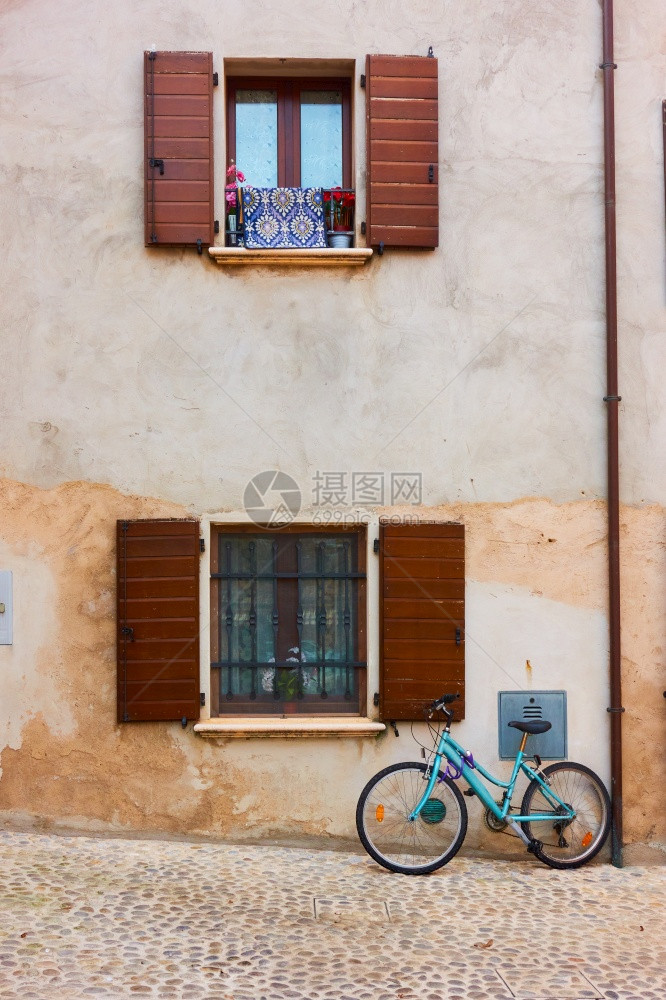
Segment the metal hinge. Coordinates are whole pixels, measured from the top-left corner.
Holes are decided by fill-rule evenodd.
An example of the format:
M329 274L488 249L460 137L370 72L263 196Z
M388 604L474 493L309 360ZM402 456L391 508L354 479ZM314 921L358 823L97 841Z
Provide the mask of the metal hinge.
M164 160L160 158L150 158L149 164L151 168L159 168L160 175L164 175L165 170L164 165Z
M360 84L361 88L365 88L366 86L366 78L365 74L361 74L360 79Z
M383 255L384 251L384 247L385 245L383 241L380 241L378 247L378 253L380 256Z
M197 253L201 256L203 252L202 245L202 240L198 238L197 243Z
M213 86L218 86L219 82L218 72L213 72Z
M361 234L364 235L366 234L366 222L364 221L362 222L361 223Z
M373 702L374 707L378 707L380 703L380 697L378 692L374 692Z
M427 56L430 58L434 58L433 46L429 46Z
M199 542L199 549L201 553L205 553L205 539L200 537Z
M200 704L202 707L205 706L206 701L206 697L205 692L201 692L200 695Z
M434 165L430 164L428 168L428 179L429 183L433 183L434 181Z
M379 554L380 550L380 542L379 538L375 538L373 542L373 551L375 554Z
M219 234L220 229L219 220L215 220L214 223L214 232L215 234Z

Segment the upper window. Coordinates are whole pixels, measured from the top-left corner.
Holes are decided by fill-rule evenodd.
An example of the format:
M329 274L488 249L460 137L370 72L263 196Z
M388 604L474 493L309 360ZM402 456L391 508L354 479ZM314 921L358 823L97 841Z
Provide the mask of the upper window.
M314 79L303 78L229 77L227 83L228 158L244 173L247 184L257 187L351 187L351 116L350 81L345 79L320 78Z
M213 532L211 558L211 622L212 714L282 714L286 712L349 714L365 713L365 532L349 529L336 532L310 530L247 531L218 528Z

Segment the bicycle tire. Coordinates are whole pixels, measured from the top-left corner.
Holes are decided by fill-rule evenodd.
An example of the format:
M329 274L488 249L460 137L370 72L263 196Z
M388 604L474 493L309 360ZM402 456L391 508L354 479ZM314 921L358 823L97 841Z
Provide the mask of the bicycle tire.
M559 762L544 767L541 772L558 796L577 811L574 820L561 824L556 821L523 821L523 829L528 836L538 841L540 846L534 849L534 854L542 863L557 869L575 869L590 861L599 853L607 839L611 823L611 808L609 796L603 782L589 767L573 762ZM542 793L539 783L533 779L525 792L521 807L521 814L526 817L531 813L547 812L552 808Z
M359 798L356 811L356 824L359 837L366 851L379 864L393 872L412 875L427 874L441 867L453 858L462 845L467 829L467 808L461 793L454 783L441 772L429 800L419 817L411 823L407 817L419 801L425 789L424 778L426 764L415 762L403 762L388 767L377 773L366 785Z

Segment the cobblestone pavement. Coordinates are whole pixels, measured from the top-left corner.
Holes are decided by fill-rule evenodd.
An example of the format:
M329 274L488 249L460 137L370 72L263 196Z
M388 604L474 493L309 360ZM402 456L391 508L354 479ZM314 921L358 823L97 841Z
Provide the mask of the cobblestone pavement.
M461 855L432 876L418 878L389 874L362 854L274 847L53 836L0 831L0 998L48 1000L146 996L198 1000L453 1000L554 1000L666 998L666 868L614 868L599 863L573 872L554 872L528 857L519 861L477 859Z

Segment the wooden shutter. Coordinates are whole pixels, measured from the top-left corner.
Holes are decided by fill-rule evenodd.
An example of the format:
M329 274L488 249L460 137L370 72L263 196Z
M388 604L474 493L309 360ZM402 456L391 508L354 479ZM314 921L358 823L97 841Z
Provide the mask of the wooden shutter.
M367 177L367 224L368 244L372 246L431 248L438 246L438 62L432 57L368 55L366 59Z
M213 149L212 104L213 87L212 52L144 52L145 131L145 245L195 245L208 246L214 242L213 197Z
M459 692L462 698L455 703L455 717L460 720L464 715L464 586L464 524L396 524L381 523L380 527L381 627L380 717L390 720L424 720L424 706L445 693Z
M199 526L197 521L162 520L119 521L117 525L117 642L118 658L117 691L118 722L199 719Z

